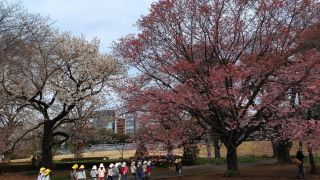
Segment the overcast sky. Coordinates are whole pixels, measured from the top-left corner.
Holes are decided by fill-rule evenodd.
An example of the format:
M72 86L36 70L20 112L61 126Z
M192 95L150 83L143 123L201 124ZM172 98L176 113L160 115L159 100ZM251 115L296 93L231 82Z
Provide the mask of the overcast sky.
M39 13L44 16L50 16L52 20L56 20L56 26L62 31L69 31L76 35L84 34L88 38L98 37L101 41L101 50L104 52L110 52L110 46L112 42L127 34L134 33L138 30L134 25L141 15L145 15L148 13L151 3L156 0L20 0L24 6L28 9L29 12L35 13ZM15 0L8 0L11 2L18 2Z

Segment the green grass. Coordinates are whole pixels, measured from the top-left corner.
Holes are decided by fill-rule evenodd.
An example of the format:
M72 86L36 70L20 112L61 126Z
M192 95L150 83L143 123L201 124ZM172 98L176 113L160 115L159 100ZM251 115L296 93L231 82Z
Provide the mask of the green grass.
M196 165L213 164L218 164L216 165L222 164L226 164L227 162L226 158L202 158L198 157L196 161ZM247 157L238 157L238 162L241 163L245 163L256 162L271 159L270 157L253 157L249 156Z
M314 157L315 163L317 167L320 167L320 157ZM304 160L304 165L309 166L310 164L309 158L307 155Z
M65 161L56 160L55 159L54 164L59 164L72 163L76 164L87 163L109 163L123 161L130 161L127 159L108 159L106 160L77 160L65 162Z
M239 176L239 171L235 170L228 170L225 172L225 176L228 177L235 177Z
M68 176L52 176L51 175L50 180L70 180L70 177Z

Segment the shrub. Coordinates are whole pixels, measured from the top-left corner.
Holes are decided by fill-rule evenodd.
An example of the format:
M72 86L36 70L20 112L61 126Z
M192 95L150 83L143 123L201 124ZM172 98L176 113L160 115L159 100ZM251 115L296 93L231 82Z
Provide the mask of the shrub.
M196 165L201 165L210 164L214 164L218 165L221 164L225 164L226 162L226 158L202 158L200 157L196 159Z
M30 164L20 163L22 164L0 164L0 174L8 172L13 172L30 171L34 171L36 170L34 166Z
M84 157L76 159L74 158L64 158L59 161L63 162L78 161L92 161L101 160L105 160L103 159L107 160L110 158L108 157Z

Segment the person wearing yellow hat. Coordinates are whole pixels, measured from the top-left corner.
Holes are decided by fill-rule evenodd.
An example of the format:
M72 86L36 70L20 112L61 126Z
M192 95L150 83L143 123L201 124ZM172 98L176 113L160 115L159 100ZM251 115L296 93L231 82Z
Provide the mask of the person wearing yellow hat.
M50 174L51 170L49 169L45 169L42 179L43 180L50 180Z
M76 180L76 173L78 168L78 164L74 164L72 167L72 169L70 173L71 180Z
M42 180L44 172L46 168L45 167L41 167L39 171L39 173L37 179L38 180Z
M76 174L76 180L85 180L86 178L86 174L84 165L81 165L77 171Z
M78 164L74 164L72 167L72 169L78 169Z

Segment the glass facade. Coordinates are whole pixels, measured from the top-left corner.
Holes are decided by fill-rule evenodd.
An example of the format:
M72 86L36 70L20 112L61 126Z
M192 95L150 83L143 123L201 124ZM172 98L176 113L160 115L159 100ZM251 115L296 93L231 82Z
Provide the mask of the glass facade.
M91 120L94 126L98 128L102 128L103 127L110 130L115 131L115 111L113 110L103 110L101 111L97 111L95 115Z
M135 113L129 113L125 115L125 133L128 134L134 134L136 130L136 117Z
M136 116L136 113L128 113L124 115L124 120L123 118L121 123L120 120L122 119L116 118L116 114L114 110L103 110L101 111L97 111L95 115L91 120L92 124L96 127L102 128L103 127L112 131L116 133L124 133L130 135L135 134L138 127Z

